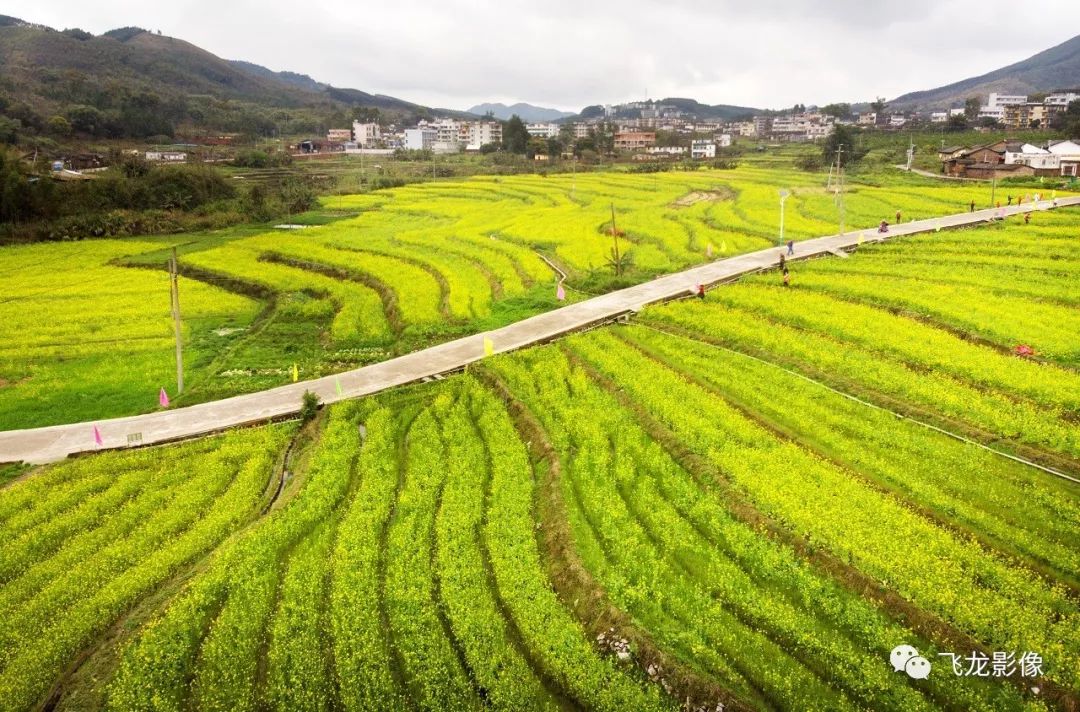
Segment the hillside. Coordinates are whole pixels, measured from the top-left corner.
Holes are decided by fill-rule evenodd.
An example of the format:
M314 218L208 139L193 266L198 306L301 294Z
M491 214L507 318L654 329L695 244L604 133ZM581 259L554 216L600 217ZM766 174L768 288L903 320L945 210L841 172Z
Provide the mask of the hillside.
M730 120L751 116L762 112L755 108L721 104L715 105L703 104L694 99L688 98L670 97L662 99L649 101L649 105L656 106L673 107L683 112L684 116L701 120ZM579 114L572 118L588 119L603 116L604 108L599 105L592 105L584 108ZM639 118L641 114L640 109L623 108L615 115L619 118Z
M1080 35L1024 60L991 72L934 89L906 94L893 100L890 105L897 108L943 108L962 105L965 99L972 96L984 97L992 92L1016 94L1032 94L1080 87Z
M175 133L179 129L269 132L275 131L275 113L288 108L292 127L305 131L319 131L328 121L343 122L353 107L367 107L405 118L431 114L431 110L403 100L349 89L337 89L292 72L275 72L251 63L225 60L181 39L155 34L132 26L96 36L80 30L58 30L0 16L0 113L36 131L44 130L53 116L65 117L76 132L114 138Z
M516 114L525 122L546 122L555 121L573 116L573 112L566 112L555 109L541 107L526 103L518 103L508 106L501 103L482 103L468 109L468 113L482 116L490 112L496 119L505 120Z

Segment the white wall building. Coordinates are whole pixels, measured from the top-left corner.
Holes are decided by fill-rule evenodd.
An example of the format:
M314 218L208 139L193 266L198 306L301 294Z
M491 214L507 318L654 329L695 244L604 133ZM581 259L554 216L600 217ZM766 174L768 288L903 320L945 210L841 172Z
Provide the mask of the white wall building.
M465 140L466 150L478 150L486 144L502 144L502 127L500 123L489 121L480 121L464 124L462 134Z
M725 133L723 134L719 134L714 137L718 146L722 148L726 148L732 146L732 135Z
M709 140L693 140L691 144L691 158L696 159L711 159L716 157L716 144Z
M1005 117L1005 107L1012 105L1022 105L1027 103L1028 96L1022 95L1008 95L996 93L989 93L987 104L981 107L978 116L980 118L990 118L1003 123Z
M661 155L678 156L685 155L686 151L686 148L681 146L651 146L646 149L646 153L650 155Z
M421 126L414 129L405 129L404 147L409 150L432 150L438 135L436 129L426 126Z
M168 162L170 163L185 162L188 156L186 152L166 151L147 151L145 154L145 160L149 162Z
M1056 93L1054 94L1047 95L1043 102L1045 106L1067 107L1072 102L1080 99L1080 94L1074 93Z
M370 147L375 145L381 138L381 131L378 123L364 123L354 121L352 130L353 136L353 140L362 147Z
M560 125L553 123L531 123L526 125L526 129L530 136L542 138L546 139L551 138L558 138L560 131Z
M1018 151L1005 151L1005 164L1011 165L1015 164L1028 165L1037 169L1059 169L1061 156L1054 154L1047 150L1031 144L1023 144Z

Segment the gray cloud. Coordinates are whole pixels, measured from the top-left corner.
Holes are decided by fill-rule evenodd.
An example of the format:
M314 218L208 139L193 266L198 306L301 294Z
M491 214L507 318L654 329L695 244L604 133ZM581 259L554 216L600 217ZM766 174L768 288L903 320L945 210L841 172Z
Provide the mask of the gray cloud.
M865 0L680 0L633 2L566 0L521 1L411 0L380 4L325 0L296 3L191 0L170 5L101 0L91 4L72 0L10 0L2 12L56 27L79 27L95 32L133 24L185 39L217 54L311 75L321 81L439 106L462 108L481 101L524 101L574 110L588 104L667 96L689 96L704 102L773 107L802 103L864 100L938 86L1014 62L1070 38L1080 25L1080 4L1073 0L1045 0L1019 18L1014 0L909 0L899 3Z

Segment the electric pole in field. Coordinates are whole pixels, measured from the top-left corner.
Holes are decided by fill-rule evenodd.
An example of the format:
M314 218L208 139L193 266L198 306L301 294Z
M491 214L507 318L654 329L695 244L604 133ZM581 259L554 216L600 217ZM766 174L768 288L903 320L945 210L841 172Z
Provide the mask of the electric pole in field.
M779 244L782 246L784 242L785 204L786 200L790 195L790 191L782 189L779 191L780 203L780 212L779 235Z
M178 268L176 248L172 247L172 254L169 264L171 295L171 307L174 326L176 360L177 376L177 394L182 394L184 385L183 376L182 345L182 334L178 288Z
M842 162L843 144L839 144L837 149L836 170L837 181L836 186L836 201L839 212L840 228L840 235L845 234L845 209L843 195L843 166Z
M614 267L616 275L622 275L622 264L619 250L618 233L616 225L616 216L613 202L611 205L612 225Z

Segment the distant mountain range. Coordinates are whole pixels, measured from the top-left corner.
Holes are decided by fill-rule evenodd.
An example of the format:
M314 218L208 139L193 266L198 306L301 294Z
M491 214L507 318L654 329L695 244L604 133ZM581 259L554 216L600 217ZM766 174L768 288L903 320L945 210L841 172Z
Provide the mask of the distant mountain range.
M18 105L19 119L25 124L70 111L72 107L91 107L113 117L147 108L126 106L125 98L148 92L159 97L161 114L174 124L197 120L210 129L227 130L243 122L245 115L279 109L306 109L311 116L329 116L335 111L347 113L353 107L375 108L405 122L437 115L468 116L462 112L430 108L398 98L328 85L303 74L273 71L250 62L225 60L181 39L160 35L135 27L120 28L97 36L75 28L61 31L0 14L0 100L0 107ZM201 96L240 102L241 107L215 107L214 115L191 116L184 107Z
M942 109L962 105L967 98L979 95L983 100L991 92L1011 94L1032 94L1080 88L1080 35L1059 45L1039 53L1027 59L991 72L934 89L906 94L891 101L890 106L896 108Z
M523 121L536 123L556 121L574 115L573 112L566 112L555 109L540 107L525 103L517 103L510 106L500 103L482 103L468 109L467 113L483 116L490 113L497 119L506 120L515 115L519 116Z

